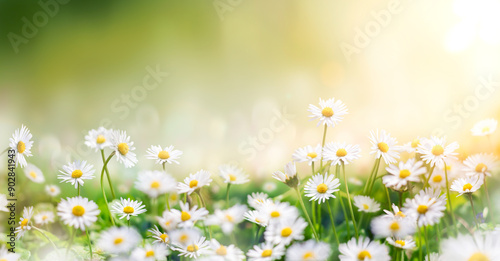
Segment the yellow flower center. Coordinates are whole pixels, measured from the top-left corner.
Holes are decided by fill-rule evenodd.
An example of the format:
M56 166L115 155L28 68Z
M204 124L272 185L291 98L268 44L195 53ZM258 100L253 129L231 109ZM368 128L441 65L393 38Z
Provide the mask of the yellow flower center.
M265 249L267 250L263 250L261 256L262 257L270 257L272 254L272 249Z
M83 172L81 170L77 169L73 171L71 175L71 177L77 179L75 178L80 178L83 174Z
M121 143L119 144L118 145L118 151L119 151L121 155L126 155L129 151L129 147L127 143Z
M444 150L444 148L440 145L435 145L432 149L432 151L431 151L433 155L438 156L442 154L443 154Z
M186 234L184 234L180 236L180 241L182 242L186 242L189 238L190 237Z
M334 115L333 109L329 107L325 107L322 111L322 115L326 117L330 117Z
M119 237L114 240L114 244L117 245L123 242L123 238Z
M403 218L407 216L401 211L398 211L396 214L396 216L400 217L404 217Z
M163 151L163 150L158 153L158 158L165 160L166 159L170 158L170 156L168 152L167 151Z
M96 139L96 143L101 144L105 142L106 140L104 136L105 135L98 135Z
M191 215L187 212L186 211L182 211L181 214L181 219L182 221L186 221L191 219Z
M403 179L411 175L411 172L407 169L402 169L404 170L400 170L399 176Z
M369 258L371 259L372 257L370 253L371 252L369 252L366 250L361 250L363 251L359 252L358 257L359 260L365 260L365 258Z
M343 157L347 155L347 151L343 148L341 148L337 150L336 155L338 157Z
M323 183L322 183L318 185L317 188L317 192L322 193L326 193L326 192L328 189L327 185Z
M485 164L481 163L480 163L476 166L475 171L478 172L483 172L487 171L487 166Z
M468 183L464 185L463 188L464 191L469 190L471 190L473 186L471 185L473 184Z
M29 221L29 219L26 219L26 218L22 220L21 223L21 228L25 227L25 225L26 227Z
M32 171L28 174L33 178L36 179L37 177L37 176L36 172Z
M46 221L44 220L48 219L48 216L44 215L42 216L42 220Z
M435 175L432 180L434 181L432 182L438 183L442 181L442 176L440 175Z
M271 217L276 218L280 216L280 213L278 211L275 211L271 212L270 216L271 214Z
M361 205L363 206L363 209L368 210L369 208L370 207L366 204Z
M380 142L379 144L378 142L378 147L380 151L384 153L388 152L389 148L388 144L384 142Z
M170 200L173 201L177 200L177 194L171 194L170 196Z
M477 252L470 256L471 257L467 260L470 261L490 261L490 259L485 255L479 252Z
M291 235L292 231L293 230L289 227L286 227L282 229L281 234L282 237L287 237Z
M127 207L124 207L123 212L127 214L130 214L134 213L134 208L129 206L125 206Z
M231 174L229 174L229 180L232 181L236 181L237 179L237 177L235 175Z
M50 190L51 192L55 192L55 188L53 187L51 187Z
M484 127L482 130L483 133L486 133L490 131L490 128L488 127Z
M198 185L198 181L196 180L191 180L189 184L189 187L192 188L197 186Z
M420 140L418 139L414 139L411 143L411 147L413 148L417 148L420 143Z
M73 207L72 212L74 216L83 216L85 212L85 210L82 206L78 205L77 205Z
M160 238L163 242L166 242L166 240L168 237L168 235L166 234L162 234L161 233Z
M303 258L305 260L313 260L315 257L314 252L310 251L306 251L308 252L304 253Z
M233 222L234 219L231 215L227 214L226 214L225 218L226 216L226 218L229 222Z
M398 244L403 247L404 245L405 247L405 241L401 240L396 240L395 243Z
M0 259L0 261L7 261L9 260L2 258L4 259Z
M19 141L17 145L17 150L19 153L23 153L25 151L26 147L24 142L23 141Z
M317 157L317 153L315 152L309 152L307 155L308 157L313 158L313 159Z
M200 248L196 245L191 245L187 246L187 251L192 252L198 251L199 249Z
M151 184L151 188L156 189L160 187L160 183L157 181L153 181Z
M145 256L148 257L154 257L155 253L153 250L150 250L146 252Z
M220 256L224 256L227 255L227 250L225 246L221 245L216 251L216 254Z
M420 214L425 214L428 210L428 206L424 205L419 205L417 208L417 212Z
M398 222L394 222L390 225L390 229L394 231L396 231L400 229L400 226Z

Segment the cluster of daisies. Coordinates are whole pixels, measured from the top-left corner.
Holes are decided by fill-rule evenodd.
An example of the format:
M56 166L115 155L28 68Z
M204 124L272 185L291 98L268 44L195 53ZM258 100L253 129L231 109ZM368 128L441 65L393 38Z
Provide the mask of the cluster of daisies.
M72 249L75 235L86 235L87 260L141 260L264 261L283 260L326 261L445 260L500 261L500 228L496 226L495 207L490 198L487 185L497 166L497 157L491 153L472 154L462 161L457 158L458 142L448 143L445 137L418 137L402 146L385 130L372 131L369 137L374 163L366 182L359 184L347 178L346 167L361 157L361 146L340 141L326 142L328 128L336 127L348 113L346 105L342 101L333 99L320 100L319 106L310 105L311 118L324 127L322 142L314 146L307 146L297 149L282 171L274 171L272 177L289 187L288 191L276 197L263 192L254 192L247 196L247 203L230 199L230 187L250 182L249 175L235 165L221 165L218 170L221 181L226 184L226 198L217 198L209 188L213 181L211 172L202 169L179 181L167 171L167 164L178 164L183 153L172 146L152 145L145 153L145 158L152 160L159 166L158 170L143 170L138 173L134 186L145 198L117 197L108 167L113 157L126 168L134 167L138 161L134 144L125 131L107 129L103 127L89 131L85 138L85 144L101 154L102 166L99 172L85 160L70 162L60 168L57 179L74 187L74 197L56 199L62 190L55 184L47 184L44 191L57 202L56 211L38 210L31 206L25 207L16 229L17 239L22 238L30 230L44 236L55 250L47 256L57 260L82 260ZM36 183L45 183L45 178L40 168L28 162L33 145L32 133L23 125L10 140L10 149L15 151L16 166L22 167L27 178ZM104 203L100 205L81 195L85 180L100 179L100 193ZM58 220L71 231L67 242L52 242L48 225ZM471 131L474 136L490 136L496 131L497 121L490 119L476 123ZM21 260L19 255L0 248L0 261ZM243 229L250 229L255 234L243 242L235 237ZM295 165L307 162L312 172L300 176ZM138 225L130 221L140 215L148 216L148 223ZM8 212L6 195L0 194L0 211ZM158 214L159 205L142 203L146 202L163 202L162 212ZM464 209L459 216L453 207Z

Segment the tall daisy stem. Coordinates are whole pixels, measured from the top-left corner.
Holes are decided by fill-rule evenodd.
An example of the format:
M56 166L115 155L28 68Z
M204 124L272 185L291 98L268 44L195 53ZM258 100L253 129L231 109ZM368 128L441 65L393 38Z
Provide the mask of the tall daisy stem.
M348 201L351 217L355 231L355 235L357 240L359 237L358 229L356 223L353 209L349 191L348 185L346 177L345 169L345 165L343 161L342 162L342 169L344 180L346 191Z
M368 188L371 182L372 177L376 167L377 167L377 163L379 160L380 159L376 159L373 166L368 179L365 184L363 191L363 195L366 195Z
M80 195L80 185L78 182L77 187L77 191L79 197Z
M37 228L33 226L31 227L33 228L45 237L51 244L58 256L59 256L58 248L57 247L53 241L48 237L42 229Z
M478 223L476 211L475 211L472 197L472 193L467 193L471 206L473 214L473 219L476 226L476 229L479 229L479 225Z
M294 190L295 190L297 194L298 200L304 213L311 228L314 236L317 241L319 240L319 238L317 234L316 230L313 224L305 207L305 205L302 198L299 190L298 187L295 187Z
M226 206L228 209L230 205L229 202L229 193L231 185L230 181L227 185L226 196Z
M488 205L489 214L487 214L491 217L490 219L495 225L495 217L493 211L495 210L492 207L492 206L489 195L486 180L486 174L484 177L483 184L486 197Z
M382 158L378 158L380 159L377 159L375 168L373 173L372 176L367 193L368 196L371 195L373 188L374 185L376 180L379 168L381 161Z
M449 182L447 173L447 169L446 162L444 162L444 166L445 176L446 182L447 196L449 207L450 214L452 219L452 223L455 230L457 236L459 234L458 229L458 228L456 225L456 220L454 215L453 208L450 195L449 186Z
M341 195L339 190L337 193L337 196L340 202L346 225L347 234L348 238L351 238L350 228L348 214L345 206L344 201ZM335 176L338 177L339 175L340 169L340 165L337 165L336 168Z
M429 241L428 237L427 226L424 226L424 233L425 237L426 247L427 260L430 260L430 248Z
M312 168L312 175L316 174L315 173L314 162L310 162L313 164L311 164Z
M254 238L252 245L256 245L254 244L258 243L259 237L260 239L261 226L259 225L257 225L257 231Z
M90 255L90 260L93 260L93 256L92 245L90 238L89 232L88 229L85 229L86 234L88 242L89 249Z
M322 150L324 147L326 139L326 135L328 126L327 124L324 124L324 129L322 143ZM320 164L320 169L323 168L323 152L321 157Z
M107 163L104 168L105 169L106 175L110 189L113 199L115 199L116 198L112 184L112 182L110 178L109 172L107 168ZM104 150L101 150L101 155L103 163L105 163L105 159Z
M333 214L330 205L330 203L327 199L326 203L328 208L331 224L332 228L336 241L337 245L341 244L340 243L338 235L336 229L335 225L334 220Z
M429 173L426 179L425 180L424 188L430 185L429 184L430 179L435 167L435 165L431 167L429 171Z
M111 212L110 209L106 195L103 182L104 177L104 173L108 163L115 154L113 151L105 161L101 172L101 180L100 178L101 188L102 192L105 203L109 214L112 225L115 226L115 223Z
M391 199L390 196L389 189L384 185L385 190L388 202L388 209L391 209L392 205Z

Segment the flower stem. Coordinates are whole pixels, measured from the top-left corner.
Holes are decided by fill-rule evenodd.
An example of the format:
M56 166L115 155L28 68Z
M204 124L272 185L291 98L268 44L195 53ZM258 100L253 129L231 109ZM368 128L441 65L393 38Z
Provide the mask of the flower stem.
M257 224L257 231L253 241L252 245L256 245L254 244L258 243L259 237L260 239L261 226Z
M316 174L315 173L314 162L311 162L312 170L312 175Z
M444 162L444 167L446 183L447 195L450 213L452 219L452 223L457 235L459 234L458 229L457 225L456 227L456 222L453 210L453 208L450 195L449 186L449 182L447 173L447 169L446 162Z
M326 202L328 209L331 223L333 232L334 233L337 245L341 244L340 243L336 229L335 225L332 211L330 205L329 201L326 201Z
M305 207L305 205L302 198L299 190L298 187L296 187L294 188L297 194L298 199L300 203L302 209L306 217L309 224L310 225L314 236L317 241L319 240L319 238L317 234L316 230L313 224Z
M429 241L428 237L427 226L424 226L424 232L425 236L426 248L427 260L430 260L430 248Z
M170 193L166 193L166 206L168 210L169 212L170 210L169 195L169 194Z
M484 179L483 184L486 197L488 205L489 214L487 214L491 217L490 220L491 221L495 224L494 213L493 214L494 209L492 207L488 191L487 186L486 180L486 176L484 176Z
M390 196L389 189L385 186L384 186L388 202L388 209L391 209L392 205L391 199Z
M350 231L349 220L346 208L345 207L344 201L341 195L339 190L337 193L337 196L340 202L346 225L347 235L349 239L351 236ZM337 165L336 168L335 176L338 177L339 175L340 170L340 165Z
M327 129L328 125L326 124L324 124L324 129L322 143L322 149L323 149L325 144L326 138ZM320 164L320 169L323 168L323 152L321 157Z
M104 168L106 173L107 178L110 189L113 199L114 200L116 198L112 184L112 182L110 178L109 172L107 168L107 163ZM101 150L101 155L103 163L105 163L105 161L104 150Z
M231 183L229 183L227 184L226 197L226 206L228 209L230 205L229 202L229 194Z
M354 225L356 239L360 238L359 237L358 231L356 223L353 209L351 200L348 186L346 176L345 169L345 165L343 161L342 162L342 168L344 180L346 191L348 202L351 216L353 223L353 227Z
M479 229L479 223L478 223L476 211L475 211L472 197L472 193L467 193L468 197L470 201L471 206L473 214L473 218L474 222L476 225L476 229Z
M80 195L80 185L81 184L77 183L77 191L79 197Z
M429 186L429 181L433 172L433 171L435 167L435 165L431 167L429 171L429 173L426 179L425 178L424 188L428 186Z
M103 182L104 177L104 173L108 163L115 154L115 152L112 152L109 156L104 163L101 173L101 180L100 178L101 188L102 192L105 203L109 214L112 225L115 226L115 223L111 212L110 209L106 195Z
M372 177L376 167L377 167L377 161L380 159L376 159L373 166L368 179L365 184L363 191L363 195L366 195L368 187L371 182Z
M58 256L59 256L58 248L57 247L53 241L46 235L42 229L37 228L33 226L31 227L33 228L45 237L51 244Z
M89 233L88 229L85 229L86 234L88 241L90 256L90 260L93 260L93 255L92 246Z

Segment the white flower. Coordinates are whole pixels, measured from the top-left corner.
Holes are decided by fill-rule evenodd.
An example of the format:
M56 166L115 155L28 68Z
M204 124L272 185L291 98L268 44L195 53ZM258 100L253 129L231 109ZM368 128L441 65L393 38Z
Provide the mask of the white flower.
M436 189L445 188L446 186L446 177L444 171L439 169L434 169L434 170L428 181L429 185L434 188Z
M398 239L394 240L393 238L389 237L387 239L386 237L386 242L395 247L401 249L412 249L416 248L416 244L414 240L410 238L406 239Z
M497 120L493 119L485 119L487 120L483 120L476 123L471 130L473 136L483 136L492 134L496 129L498 124Z
M304 235L303 234L304 230L307 226L307 222L301 217L284 217L278 221L270 224L265 230L264 235L266 242L270 242L275 244L279 244L288 245L294 240L300 241L304 239Z
M378 238L394 237L397 238L404 238L409 235L412 235L415 231L415 221L409 218L403 217L402 218L401 214L398 216L394 215L391 217L387 215L379 216L373 219L371 223L371 229L374 235Z
M22 237L26 231L32 230L31 229L33 225L32 219L33 213L33 207L31 206L29 207L24 207L22 216L20 219L20 223L19 221L20 226L16 228L15 233L17 233L16 239L18 239Z
M232 165L223 165L219 167L220 175L224 180L224 183L237 184L243 184L249 182L248 175L244 173L242 169L236 166Z
M210 253L209 247L209 243L207 242L205 237L200 236L199 233L191 233L190 235L186 234L184 236L180 236L182 240L172 240L172 250L180 252L179 256L185 256L191 258L197 259L199 256L204 255ZM184 231L179 233L185 233ZM178 238L177 234L175 238Z
M354 196L354 203L353 203L358 209L358 211L363 212L369 213L376 212L380 210L380 203L379 203L370 197L366 196L362 196L358 195L359 196Z
M482 178L475 176L477 177L472 176L474 177L460 178L454 181L450 188L451 191L459 192L459 196L458 194L457 197L462 195L465 194L470 194L476 191L481 187L483 183L483 179L480 179Z
M129 199L125 199L121 198L119 203L118 201L117 201L112 204L111 205L111 212L115 213L119 215L120 215L120 219L126 217L127 221L128 219L129 221L131 216L136 216L145 212L146 212L145 206L140 201L136 201Z
M212 181L210 172L207 171L202 169L194 174L190 174L189 176L185 178L183 182L178 182L177 187L178 193L183 194L181 193L186 193L189 195L195 191L195 190L200 189L204 186L208 186Z
M171 230L173 231L169 232L171 243L174 243L178 245L187 245L197 240L201 237L201 234L199 230L195 228L180 228L182 229Z
M265 182L262 187L263 190L269 193L274 191L277 187L275 183L268 181L270 182Z
M360 154L361 150L358 145L347 144L344 142L328 142L323 149L323 159L326 161L332 161L331 165L341 165L342 162L346 165L350 163L354 160L360 158Z
M39 225L44 225L49 224L54 222L54 217L55 219L54 213L51 211L42 211L35 215L34 214L34 219L36 224Z
M444 261L439 255L438 253L430 253L430 254L429 258L428 256L425 257L425 261Z
M295 162L308 162L310 166L313 162L319 161L321 158L322 148L320 144L319 144L314 147L313 147L309 145L301 148L299 148L293 153L292 157Z
M147 244L143 247L139 247L132 251L131 256L133 261L146 261L165 260L166 256L170 254L170 252L165 245L160 244L156 244L152 245Z
M19 254L10 252L4 247L6 246L1 246L0 251L0 260L5 261L16 261L20 260L21 256Z
M249 261L271 261L280 259L285 253L285 250L284 245L280 244L281 245L273 245L272 243L266 242L255 246L247 252L248 260Z
M152 145L151 147L147 149L147 153L146 156L148 159L152 159L156 161L156 164L162 164L167 163L171 164L174 163L179 164L178 160L183 153L183 152L179 150L175 150L173 145L164 148L163 150L160 145L154 146L156 145Z
M244 220L244 215L248 208L244 205L237 204L225 210L216 209L213 215L208 218L206 224L209 225L216 225L220 227L224 234L229 234L233 232L235 226L240 223Z
M286 164L284 168L284 173L280 171L275 171L272 175L273 178L286 184L295 178L297 174L296 167L294 162L290 162Z
M408 152L408 153L412 153L417 152L417 149L419 145L425 142L426 138L422 138L418 137L412 140L412 141L405 144L401 147L402 150Z
M331 198L335 198L336 197L332 194L340 190L338 189L340 183L339 179L334 177L334 175L328 175L325 173L324 175L318 174L310 178L306 184L304 188L305 196L310 197L310 201L314 200L319 202L317 203L322 203L326 201Z
M420 227L428 225L432 225L439 222L440 218L444 216L444 211L446 208L446 199L445 195L439 196L440 192L439 190L434 191L433 189L429 188L420 191L413 199L407 198L404 204L403 212L417 220L419 228Z
M470 261L474 260L481 261L493 261L500 260L500 241L498 233L492 232L488 232L482 233L478 232L473 234L475 236L467 235L460 235L456 238L450 238L444 239L441 243L442 257L441 255L442 260L465 261Z
M313 240L309 240L304 242L298 243L298 242L293 244L287 249L286 256L286 261L327 261L330 256L332 251L330 247L327 243L321 242L317 242Z
M118 162L123 163L127 169L128 168L133 167L137 162L136 154L133 152L135 149L134 144L127 135L125 131L115 130L111 132L110 139L111 143L111 147L115 152L116 157Z
M327 100L322 100L320 97L319 102L320 107L317 107L311 104L310 103L308 111L312 113L309 117L313 120L318 119L319 121L317 127L321 124L333 127L343 120L343 115L348 114L347 108L345 104L340 100L332 98Z
M386 214L385 213L384 217L388 217L394 219L394 218L398 218L401 219L406 218L406 216L399 208L399 207L394 204L392 204L392 211L388 210L383 210Z
M264 201L269 198L268 194L260 192L254 192L250 195L247 195L247 201L250 206L255 209L260 208L258 207L265 203L264 202Z
M8 202L7 198L5 194L0 194L0 211L9 212L9 209L7 208L8 204Z
M299 213L296 207L292 206L287 202L277 202L279 201L274 202L271 200L266 200L262 207L258 210L271 222L276 222L283 218L287 218L298 217Z
M232 244L227 246L220 244L216 239L212 239L210 242L211 254L214 258L213 260L232 261L241 261L245 260L245 256L244 254L239 248Z
M34 165L30 163L28 163L25 168L24 171L25 174L27 178L36 183L43 183L45 180L44 176L42 172L39 168Z
M458 159L452 158L449 158L445 159L446 166L446 170L448 177L450 181L455 179L459 177L463 177L464 175L464 164L460 161ZM444 169L445 171L444 165L440 166L437 166L439 167L433 171L440 170L443 174L443 178L444 176Z
M168 234L160 231L156 225L155 225L153 229L147 230L152 233L152 237L156 240L152 242L155 244L168 244L170 240Z
M178 223L182 220L178 220L175 215L171 212L167 210L165 210L162 215L161 217L156 217L157 220L160 226L164 229L168 231L170 231L176 228Z
M52 197L55 197L60 194L61 191L59 187L55 185L50 184L52 185L47 185L45 186L45 190L48 195Z
M386 169L388 173L387 175L383 176L383 182L386 187L393 188L396 190L400 190L402 188L407 186L409 182L420 182L420 175L427 173L422 161L415 161L415 159L410 159L405 163L400 160L399 165L390 164Z
M189 204L187 203L180 202L181 211L180 209L180 211L176 209L171 209L170 211L174 217L175 217L178 222L178 226L181 227L193 227L196 221L205 219L209 212L204 208L203 207L198 209L198 206L194 205L190 208Z
M85 228L91 225L97 220L97 216L101 213L97 205L94 201L79 196L77 197L69 198L60 200L62 201L57 205L58 215L60 217L64 224L71 226L77 229L85 230Z
M371 149L373 150L369 153L375 155L378 160L381 156L383 158L385 163L388 164L397 162L397 159L399 159L399 152L398 152L401 148L397 146L397 142L396 138L391 137L389 133L384 130L370 131L370 143L372 144Z
M135 187L152 198L156 198L160 195L166 194L167 193L174 192L176 188L176 180L170 175L164 172L155 170L156 171L141 171L139 174L135 183Z
M492 154L481 153L479 154L475 154L470 156L463 162L464 166L463 170L467 176L477 176L482 179L486 176L491 176L491 172L497 165L497 157Z
M90 148L95 149L96 152L100 150L102 150L110 146L111 146L110 138L112 130L108 130L102 126L97 129L97 130L93 129L89 131L87 135L85 137L85 144Z
M358 241L354 238L353 238L347 242L339 245L340 257L339 255L340 261L368 261L366 260L375 261L387 261L391 260L388 252L388 248L384 245L382 245L378 242L372 241L368 238L360 237Z
M97 244L104 252L114 254L128 253L132 249L137 246L137 245L142 239L139 233L135 229L128 227L111 227L101 233L100 237L97 242Z
M459 145L456 141L446 146L446 137L438 138L433 136L425 141L425 143L419 145L417 152L421 154L422 160L431 165L431 167L436 165L440 168L443 168L446 159L453 158L454 160L457 153L454 151L459 148Z
M93 173L96 171L93 169L93 165L87 164L87 161L76 161L63 166L63 170L59 170L63 175L58 175L58 179L61 179L61 182L65 182L70 183L76 187L77 189L78 185L83 186L84 182L84 179L94 179Z
M16 168L19 162L21 167L25 167L27 164L26 157L32 156L31 151L32 146L34 141L31 141L32 135L29 130L26 126L22 125L21 129L16 129L13 135L9 140L10 141L9 146L12 150L15 150L16 164Z
M261 211L251 210L253 211L247 211L244 215L244 217L246 220L259 225L263 227L266 227L269 221L269 216L268 216L264 213Z

